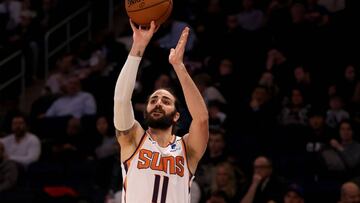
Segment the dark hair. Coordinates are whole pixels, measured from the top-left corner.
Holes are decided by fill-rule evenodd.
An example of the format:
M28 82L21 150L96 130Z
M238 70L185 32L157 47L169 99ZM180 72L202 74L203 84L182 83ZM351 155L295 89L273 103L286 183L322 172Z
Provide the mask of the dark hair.
M179 99L176 97L175 92L173 89L169 88L161 88L157 89L152 93L149 95L146 101L146 106L148 105L150 97L153 93L159 90L164 90L169 92L175 99L174 103L175 107L175 110L178 112L180 112L181 105ZM172 133L175 134L177 133L178 129L179 128L177 123L176 122L173 126L172 124ZM144 116L146 111L147 111L145 107L144 114Z
M146 106L147 106L151 95L155 92L159 90L163 90L168 91L175 99L175 103L174 101L175 108L177 112L180 112L180 107L181 107L179 99L176 97L175 92L173 89L169 88L160 88L158 89L157 89L152 93L149 95L146 101Z
M345 123L349 124L353 132L354 130L354 125L351 120L347 119L344 119L343 121L342 119L338 125L338 131L340 131L340 129L341 125Z

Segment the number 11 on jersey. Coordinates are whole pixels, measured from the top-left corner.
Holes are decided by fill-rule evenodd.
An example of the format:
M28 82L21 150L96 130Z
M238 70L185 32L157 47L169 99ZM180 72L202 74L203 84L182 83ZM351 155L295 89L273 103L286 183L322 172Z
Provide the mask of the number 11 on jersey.
M160 203L165 203L166 201L167 192L169 180L169 177L165 176L155 175L154 187L153 190L152 203L157 203L157 202L159 191L161 177L163 177L162 188L161 195L161 199Z

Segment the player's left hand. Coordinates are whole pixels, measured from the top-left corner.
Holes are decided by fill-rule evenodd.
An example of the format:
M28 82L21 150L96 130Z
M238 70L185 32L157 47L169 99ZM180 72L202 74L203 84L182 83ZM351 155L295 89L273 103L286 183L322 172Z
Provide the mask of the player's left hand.
M189 30L191 30L187 27L185 27L181 35L177 45L175 48L173 48L170 50L169 61L174 67L183 63L183 59L186 45L189 34Z

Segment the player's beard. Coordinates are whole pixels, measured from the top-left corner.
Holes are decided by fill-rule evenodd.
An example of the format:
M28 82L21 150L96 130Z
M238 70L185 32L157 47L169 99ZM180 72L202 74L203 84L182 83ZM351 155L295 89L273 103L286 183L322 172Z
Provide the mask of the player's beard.
M156 129L160 129L163 130L167 129L175 124L174 117L175 116L177 111L175 109L174 111L167 114L166 113L161 107L155 107L154 109L149 112L148 112L145 110L144 116L145 120L145 124L149 127ZM162 117L156 118L152 117L152 115L151 115L154 111L158 111L162 113L163 115Z

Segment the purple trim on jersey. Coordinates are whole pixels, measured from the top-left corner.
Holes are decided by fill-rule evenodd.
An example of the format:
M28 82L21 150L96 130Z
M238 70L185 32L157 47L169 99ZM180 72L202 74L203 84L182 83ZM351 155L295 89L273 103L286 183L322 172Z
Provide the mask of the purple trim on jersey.
M183 141L184 150L184 154L186 158L187 167L190 175L189 177L192 177L193 175L189 167L188 159L187 154L186 144L185 143L183 138L181 138L182 143Z
M125 167L125 170L127 173L128 167L126 163L133 158L138 150L141 146L140 146L142 143L144 138L145 138L146 133L145 131L139 143L139 145L138 145L133 153L128 159L123 162L123 163Z

